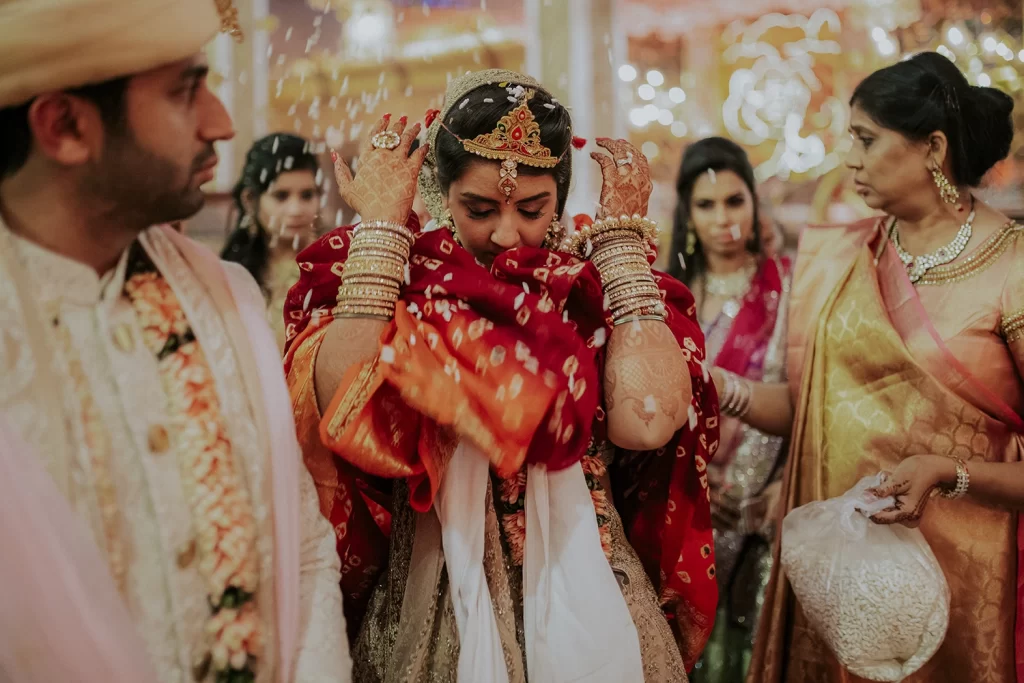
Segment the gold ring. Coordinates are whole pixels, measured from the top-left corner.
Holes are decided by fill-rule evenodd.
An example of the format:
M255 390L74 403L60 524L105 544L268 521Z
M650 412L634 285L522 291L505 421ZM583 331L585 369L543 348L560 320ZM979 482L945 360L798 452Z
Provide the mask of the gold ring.
M392 131L384 131L371 137L371 145L377 149L392 150L398 148L401 142L401 137L396 133Z

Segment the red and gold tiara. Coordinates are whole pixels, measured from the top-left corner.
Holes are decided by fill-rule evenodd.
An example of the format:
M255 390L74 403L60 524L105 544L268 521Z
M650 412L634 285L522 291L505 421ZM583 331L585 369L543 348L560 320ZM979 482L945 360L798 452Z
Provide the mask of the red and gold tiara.
M553 156L551 150L542 144L539 125L529 107L529 101L535 94L535 90L525 90L519 104L499 120L495 128L491 133L478 136L472 140L465 140L456 135L445 126L446 130L460 141L466 151L487 159L501 161L499 189L506 197L506 202L510 201L511 196L517 188L518 164L541 168L554 168L562 158Z

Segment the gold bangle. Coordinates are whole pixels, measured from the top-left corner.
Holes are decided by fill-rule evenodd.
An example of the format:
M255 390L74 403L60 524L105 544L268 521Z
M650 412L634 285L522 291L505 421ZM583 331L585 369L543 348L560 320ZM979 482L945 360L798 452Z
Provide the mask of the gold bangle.
M634 315L630 314L625 316L617 318L613 320L613 327L617 327L628 323L644 321L658 321L664 323L666 317L654 314L640 314Z
M377 260L365 261L359 260L355 263L346 264L345 273L352 276L361 275L384 277L400 283L404 280L404 266L382 262Z
M656 308L660 301L649 296L641 295L616 303L611 307L612 317L616 318L630 312L634 312L638 309L643 308Z
M396 263L398 267L403 268L409 259L403 257L399 254L383 250L363 249L357 254L350 258L387 261Z
M389 320L393 319L394 311L375 306L363 305L340 305L331 310L334 317L355 317L374 316L382 319Z
M405 252L409 252L412 249L410 243L399 237L382 233L363 233L353 238L351 249L361 245L372 244L381 244L388 245Z
M356 234L364 230L370 230L374 229L397 233L405 238L410 242L414 241L415 235L404 225L396 222L383 220L372 220L362 222L352 231Z
M612 311L612 318L616 319L628 314L641 314L666 315L665 304L660 299L644 298L615 307Z
M350 284L364 286L379 286L387 288L392 288L399 289L398 285L392 280L387 278L376 276L358 275L348 276L342 275L342 281L346 284Z
M580 258L585 258L589 255L583 253L584 245L589 241L595 246L614 237L621 237L625 234L632 234L639 242L656 237L657 233L657 225L648 219L637 215L615 218L611 217L597 220L593 225L583 228L563 241L561 250L576 255Z

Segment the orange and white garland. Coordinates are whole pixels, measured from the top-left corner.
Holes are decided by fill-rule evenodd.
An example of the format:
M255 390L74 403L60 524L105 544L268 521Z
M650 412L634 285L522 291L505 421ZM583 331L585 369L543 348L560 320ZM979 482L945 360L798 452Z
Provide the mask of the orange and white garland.
M140 249L132 260L125 289L139 318L146 346L156 355L163 387L167 395L173 438L180 460L183 484L191 508L199 558L199 570L206 583L211 613L205 629L211 642L212 663L217 681L244 682L253 681L255 662L260 656L263 647L259 616L254 599L259 580L255 519L252 504L232 449L210 366L190 327L175 293Z

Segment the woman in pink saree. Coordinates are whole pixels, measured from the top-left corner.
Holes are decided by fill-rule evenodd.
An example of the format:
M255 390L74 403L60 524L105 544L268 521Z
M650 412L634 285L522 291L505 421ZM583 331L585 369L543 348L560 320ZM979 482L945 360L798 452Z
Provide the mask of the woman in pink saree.
M709 361L751 381L784 381L785 302L789 291L790 261L769 254L763 237L771 237L770 228L760 220L754 171L744 150L735 143L722 137L709 137L691 144L683 156L676 184L678 197L672 251L681 257L670 264L671 272L694 292L698 320L704 333ZM718 613L714 632L691 678L694 683L741 683L749 663L761 605L771 570L772 517L765 513L776 506L781 485L783 438L764 433L728 416L721 420L721 447L708 468L719 596Z
M1024 503L1024 381L1024 229L970 194L986 172L1009 153L1013 100L996 90L970 86L954 64L936 53L923 53L872 74L856 88L851 102L854 145L847 160L861 197L884 216L841 227L807 229L803 234L794 277L788 324L788 384L753 383L717 371L723 404L749 424L772 434L791 434L792 445L783 480L782 511L843 493L864 476L880 471L892 472L880 495L896 495L896 506L874 517L876 522L919 526L945 573L952 595L950 624L944 643L932 660L907 680L911 683L1006 683L1024 681L1024 615L1021 611L1019 509ZM770 583L748 680L758 683L843 683L861 681L842 668L810 628L782 573L776 570Z

